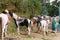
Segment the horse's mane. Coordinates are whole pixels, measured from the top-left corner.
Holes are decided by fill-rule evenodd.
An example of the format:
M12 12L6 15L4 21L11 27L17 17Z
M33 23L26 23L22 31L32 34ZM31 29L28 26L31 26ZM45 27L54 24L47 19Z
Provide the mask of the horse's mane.
M13 16L13 12L9 11L9 14L12 18Z
M1 12L4 14L6 14L6 12L4 11Z

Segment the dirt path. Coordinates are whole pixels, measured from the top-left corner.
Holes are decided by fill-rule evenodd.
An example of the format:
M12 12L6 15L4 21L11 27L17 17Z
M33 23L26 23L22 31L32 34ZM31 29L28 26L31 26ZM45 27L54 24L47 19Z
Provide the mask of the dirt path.
M57 33L55 37L52 37L52 40L60 40L60 33Z
M23 34L17 35L11 35L11 34L6 37L5 36L5 40L60 40L60 33L55 34L53 33L49 33L48 36L44 36L38 33L32 33L30 36L26 35L21 35Z

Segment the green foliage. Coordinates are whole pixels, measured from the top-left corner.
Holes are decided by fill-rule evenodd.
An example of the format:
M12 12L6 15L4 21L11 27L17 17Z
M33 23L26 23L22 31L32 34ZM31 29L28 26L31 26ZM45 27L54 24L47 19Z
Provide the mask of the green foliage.
M58 15L58 8L55 7L50 5L50 3L45 3L44 0L5 0L1 2L0 3L0 9L4 10L5 8L6 10L7 6L12 4L15 8L16 12L18 12L17 15L19 12L20 15L24 15L29 18L31 15L35 15L33 16L40 15L44 15L42 14L47 15L54 16L54 15ZM59 6L60 2L57 3L55 0L53 3L53 5L55 5ZM53 15L52 14L53 12Z
M54 5L58 6L58 4L55 0L53 3L52 1L52 5L48 5L49 7L48 8L49 16L53 16L57 15L56 16L60 13L58 12L59 10L57 9L60 9L54 6ZM52 15L52 14L53 14L54 15Z
M38 15L40 10L41 6L40 0L29 0L28 8L30 12L30 16L33 12L34 15Z
M9 0L5 0L1 2L0 1L0 6L3 10L3 8L6 9L7 4L8 6Z
M8 35L10 33L16 33L17 32L16 29L17 31L15 24L13 20L12 19L8 26L8 30L7 28L8 32L7 31Z
M10 1L15 7L17 12L18 11L20 10L20 6L21 0L12 0Z

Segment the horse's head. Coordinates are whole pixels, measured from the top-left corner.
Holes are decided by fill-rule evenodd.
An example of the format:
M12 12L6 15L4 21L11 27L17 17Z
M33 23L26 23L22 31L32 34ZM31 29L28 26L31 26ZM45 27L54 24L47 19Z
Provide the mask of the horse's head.
M2 13L9 15L12 17L13 16L13 12L10 10L5 9Z
M7 15L9 20L11 20L12 16L13 16L13 12L10 10L6 10L8 9L4 10L5 11Z
M13 20L18 20L19 16L14 13L15 12L9 11L9 15L10 15L12 19L13 17Z
M7 13L9 13L9 10L5 9L4 11Z
M33 17L32 19L31 17L31 21L33 22L34 25L37 21L37 18Z
M9 12L9 10L5 9L7 10L2 11L3 14L8 14Z

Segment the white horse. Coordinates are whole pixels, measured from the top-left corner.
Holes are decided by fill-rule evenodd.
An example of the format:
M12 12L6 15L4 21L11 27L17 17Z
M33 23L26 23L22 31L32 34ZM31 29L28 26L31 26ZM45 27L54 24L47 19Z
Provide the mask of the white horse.
M41 24L41 28L43 32L44 35L48 33L48 22L43 16L41 22L40 20Z
M31 31L30 24L31 23L30 19L28 19L20 17L14 13L10 12L11 17L14 19L15 25L16 25L18 34L19 34L19 26L24 26L25 25L28 29L28 34L29 36ZM18 19L23 19L21 21Z
M10 21L9 17L7 13L8 13L8 10L3 11L0 15L0 18L2 18L2 40L6 34L7 28L8 25L7 25Z

